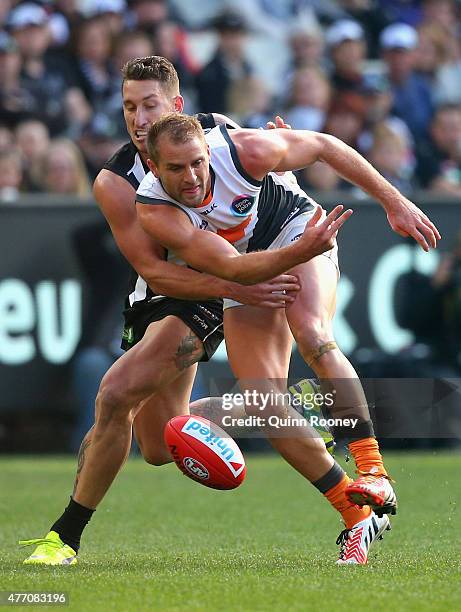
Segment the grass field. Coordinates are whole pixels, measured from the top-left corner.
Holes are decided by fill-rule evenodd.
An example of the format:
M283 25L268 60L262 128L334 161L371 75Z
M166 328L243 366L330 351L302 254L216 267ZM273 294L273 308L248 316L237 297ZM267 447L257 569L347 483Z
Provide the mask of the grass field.
M154 469L138 459L130 460L85 532L77 567L37 568L20 565L29 550L16 547L16 540L43 536L54 519L62 512L73 479L74 461L68 458L0 459L0 590L67 591L70 601L69 609L81 611L196 610L259 610L263 611L320 610L336 611L387 610L461 610L461 453L387 454L387 464L395 480L401 508L392 529L372 551L368 567L338 567L334 564L337 554L335 540L341 528L338 518L318 493L276 456L249 457L247 482L234 492L218 492L206 489L183 477L174 465Z

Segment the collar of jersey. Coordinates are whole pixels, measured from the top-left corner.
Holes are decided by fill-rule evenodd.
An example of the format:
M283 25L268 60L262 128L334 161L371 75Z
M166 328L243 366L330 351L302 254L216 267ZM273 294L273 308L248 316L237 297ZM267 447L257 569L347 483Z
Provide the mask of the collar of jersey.
M206 206L209 205L213 197L214 188L215 182L215 174L213 170L210 165L210 173L211 183L209 192L207 194L200 205L197 205L196 208L201 208Z

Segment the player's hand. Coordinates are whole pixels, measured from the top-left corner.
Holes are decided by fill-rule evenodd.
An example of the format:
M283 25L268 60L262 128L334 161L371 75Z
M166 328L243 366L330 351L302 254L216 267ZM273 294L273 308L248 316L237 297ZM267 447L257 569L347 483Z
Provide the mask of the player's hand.
M290 304L295 300L296 295L301 288L297 277L289 274L282 274L268 281L252 285L241 285L236 283L232 284L234 285L231 298L247 305L271 308L284 308Z
M414 204L405 198L396 206L392 207L387 213L387 218L392 229L401 236L407 237L411 236L427 253L431 247L436 248L438 240L442 238L437 228L427 216Z
M343 212L344 207L341 205L337 205L320 224L319 222L323 212L319 205L314 214L307 225L302 236L300 238L297 243L301 248L306 261L322 253L330 250L334 247L335 241L338 231L350 216L354 212L350 209Z
M286 123L285 122L283 118L281 116L277 115L275 118L275 122L269 121L266 125L266 129L291 129L291 125Z

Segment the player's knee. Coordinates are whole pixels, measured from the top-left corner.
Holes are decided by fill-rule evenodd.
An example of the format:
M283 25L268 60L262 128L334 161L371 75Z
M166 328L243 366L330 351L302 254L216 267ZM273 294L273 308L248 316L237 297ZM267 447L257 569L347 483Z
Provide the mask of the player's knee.
M146 462L151 465L158 467L168 464L172 462L172 460L171 456L163 455L159 455L155 454L157 455L148 455L145 459Z
M118 381L113 377L104 377L101 383L96 400L96 416L105 420L121 419L124 420L130 415L132 404L126 394L126 391L120 381Z
M333 336L330 321L324 320L318 317L307 317L294 333L298 348L302 355L304 356L333 340Z
M148 449L145 453L141 447L142 456L145 462L151 465L159 467L160 466L165 465L172 462L172 457L166 451L162 452L157 450L158 451L148 451Z

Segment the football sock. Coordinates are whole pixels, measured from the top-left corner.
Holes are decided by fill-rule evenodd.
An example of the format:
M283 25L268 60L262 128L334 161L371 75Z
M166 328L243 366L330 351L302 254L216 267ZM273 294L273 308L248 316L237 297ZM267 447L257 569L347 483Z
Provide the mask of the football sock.
M346 498L345 493L346 488L352 481L337 463L335 462L331 469L323 476L318 480L312 483L328 500L333 507L340 512L342 516L347 529L366 518L370 515L371 511L368 506L361 508L353 504Z
M350 442L348 446L350 451L355 461L359 473L364 474L371 474L377 476L383 475L387 477L387 472L384 467L382 457L380 453L378 443L375 438L370 437Z
M346 528L350 529L357 523L367 518L371 513L371 509L367 506L360 507L350 502L345 495L345 491L347 487L352 481L346 473L344 473L342 480L336 485L324 493L325 496L333 507L340 512L344 521Z
M53 525L50 530L57 532L63 542L71 547L77 553L79 549L81 536L84 529L91 518L95 510L87 508L74 501L71 496L70 502L59 519Z

